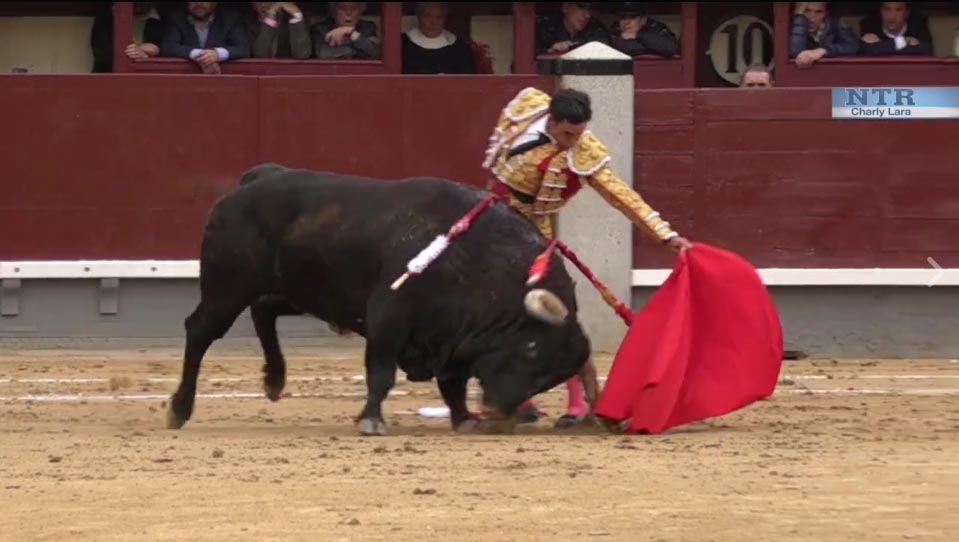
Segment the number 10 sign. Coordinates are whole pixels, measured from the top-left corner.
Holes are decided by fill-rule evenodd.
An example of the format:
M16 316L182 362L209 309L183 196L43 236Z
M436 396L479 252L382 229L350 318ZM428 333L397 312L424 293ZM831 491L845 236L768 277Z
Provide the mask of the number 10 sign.
M741 75L750 64L761 64L771 68L773 57L772 27L757 16L741 15L725 20L719 24L710 39L710 47L707 53L711 59L714 70L723 79L735 85L739 84Z

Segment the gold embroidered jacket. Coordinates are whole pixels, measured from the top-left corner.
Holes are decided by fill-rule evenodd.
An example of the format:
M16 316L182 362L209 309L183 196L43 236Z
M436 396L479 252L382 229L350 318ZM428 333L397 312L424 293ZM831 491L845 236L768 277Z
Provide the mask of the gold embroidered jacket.
M587 130L581 137L576 146L564 151L551 141L511 155L512 143L533 125L547 115L550 96L536 88L526 88L510 101L501 113L490 140L483 167L491 172L497 181L509 189L511 204L534 222L547 238L553 235L552 217L570 200L585 182L610 204L654 239L665 241L678 235L642 197L623 181L616 176L609 165L610 157L606 148L596 136Z

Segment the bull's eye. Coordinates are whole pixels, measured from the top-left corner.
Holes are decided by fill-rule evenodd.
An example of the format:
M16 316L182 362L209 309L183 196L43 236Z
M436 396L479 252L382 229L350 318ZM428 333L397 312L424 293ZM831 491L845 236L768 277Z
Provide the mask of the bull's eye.
M531 357L535 357L535 356L537 352L537 344L535 341L531 341L525 346L527 346L527 350L526 352L527 356Z

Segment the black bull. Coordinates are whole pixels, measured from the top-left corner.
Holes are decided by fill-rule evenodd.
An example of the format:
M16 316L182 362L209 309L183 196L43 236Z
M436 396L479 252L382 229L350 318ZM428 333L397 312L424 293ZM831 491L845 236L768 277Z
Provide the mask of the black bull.
M506 423L524 400L552 388L576 374L583 376L588 397L595 397L597 386L588 340L577 319L573 282L557 254L546 277L532 290L525 285L529 266L547 244L533 224L503 203L493 202L423 274L411 278L396 292L389 285L406 270L407 262L478 203L488 192L443 179L421 178L387 181L262 164L245 173L238 187L215 204L205 224L200 261L201 301L185 322L186 340L181 381L171 400L167 426L180 429L192 415L201 360L212 342L223 337L248 306L264 353L264 385L267 397L278 401L286 382L286 367L276 331L277 316L307 314L366 338L365 363L368 398L357 420L361 434L385 434L381 405L394 385L398 367L414 382L435 378L455 429L481 425L467 410L466 391L468 379L477 378L482 389L485 418Z

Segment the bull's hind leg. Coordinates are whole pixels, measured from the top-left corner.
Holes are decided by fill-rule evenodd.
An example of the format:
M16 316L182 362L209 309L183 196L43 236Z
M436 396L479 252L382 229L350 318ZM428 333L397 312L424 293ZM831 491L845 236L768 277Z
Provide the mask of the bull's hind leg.
M257 335L264 353L263 377L264 389L267 398L275 402L279 400L284 389L286 381L286 363L280 346L276 328L276 321L279 316L290 316L303 314L302 312L290 305L283 298L269 297L264 297L259 299L251 305L251 315Z
M186 341L181 380L178 388L171 398L167 419L167 427L171 429L180 429L192 416L201 361L211 344L225 335L247 304L245 300L226 303L214 303L204 298L185 322Z
M357 427L362 435L387 435L387 425L382 414L382 404L395 384L398 359L397 353L399 349L388 337L368 339L365 358L367 387L367 400L358 417Z

